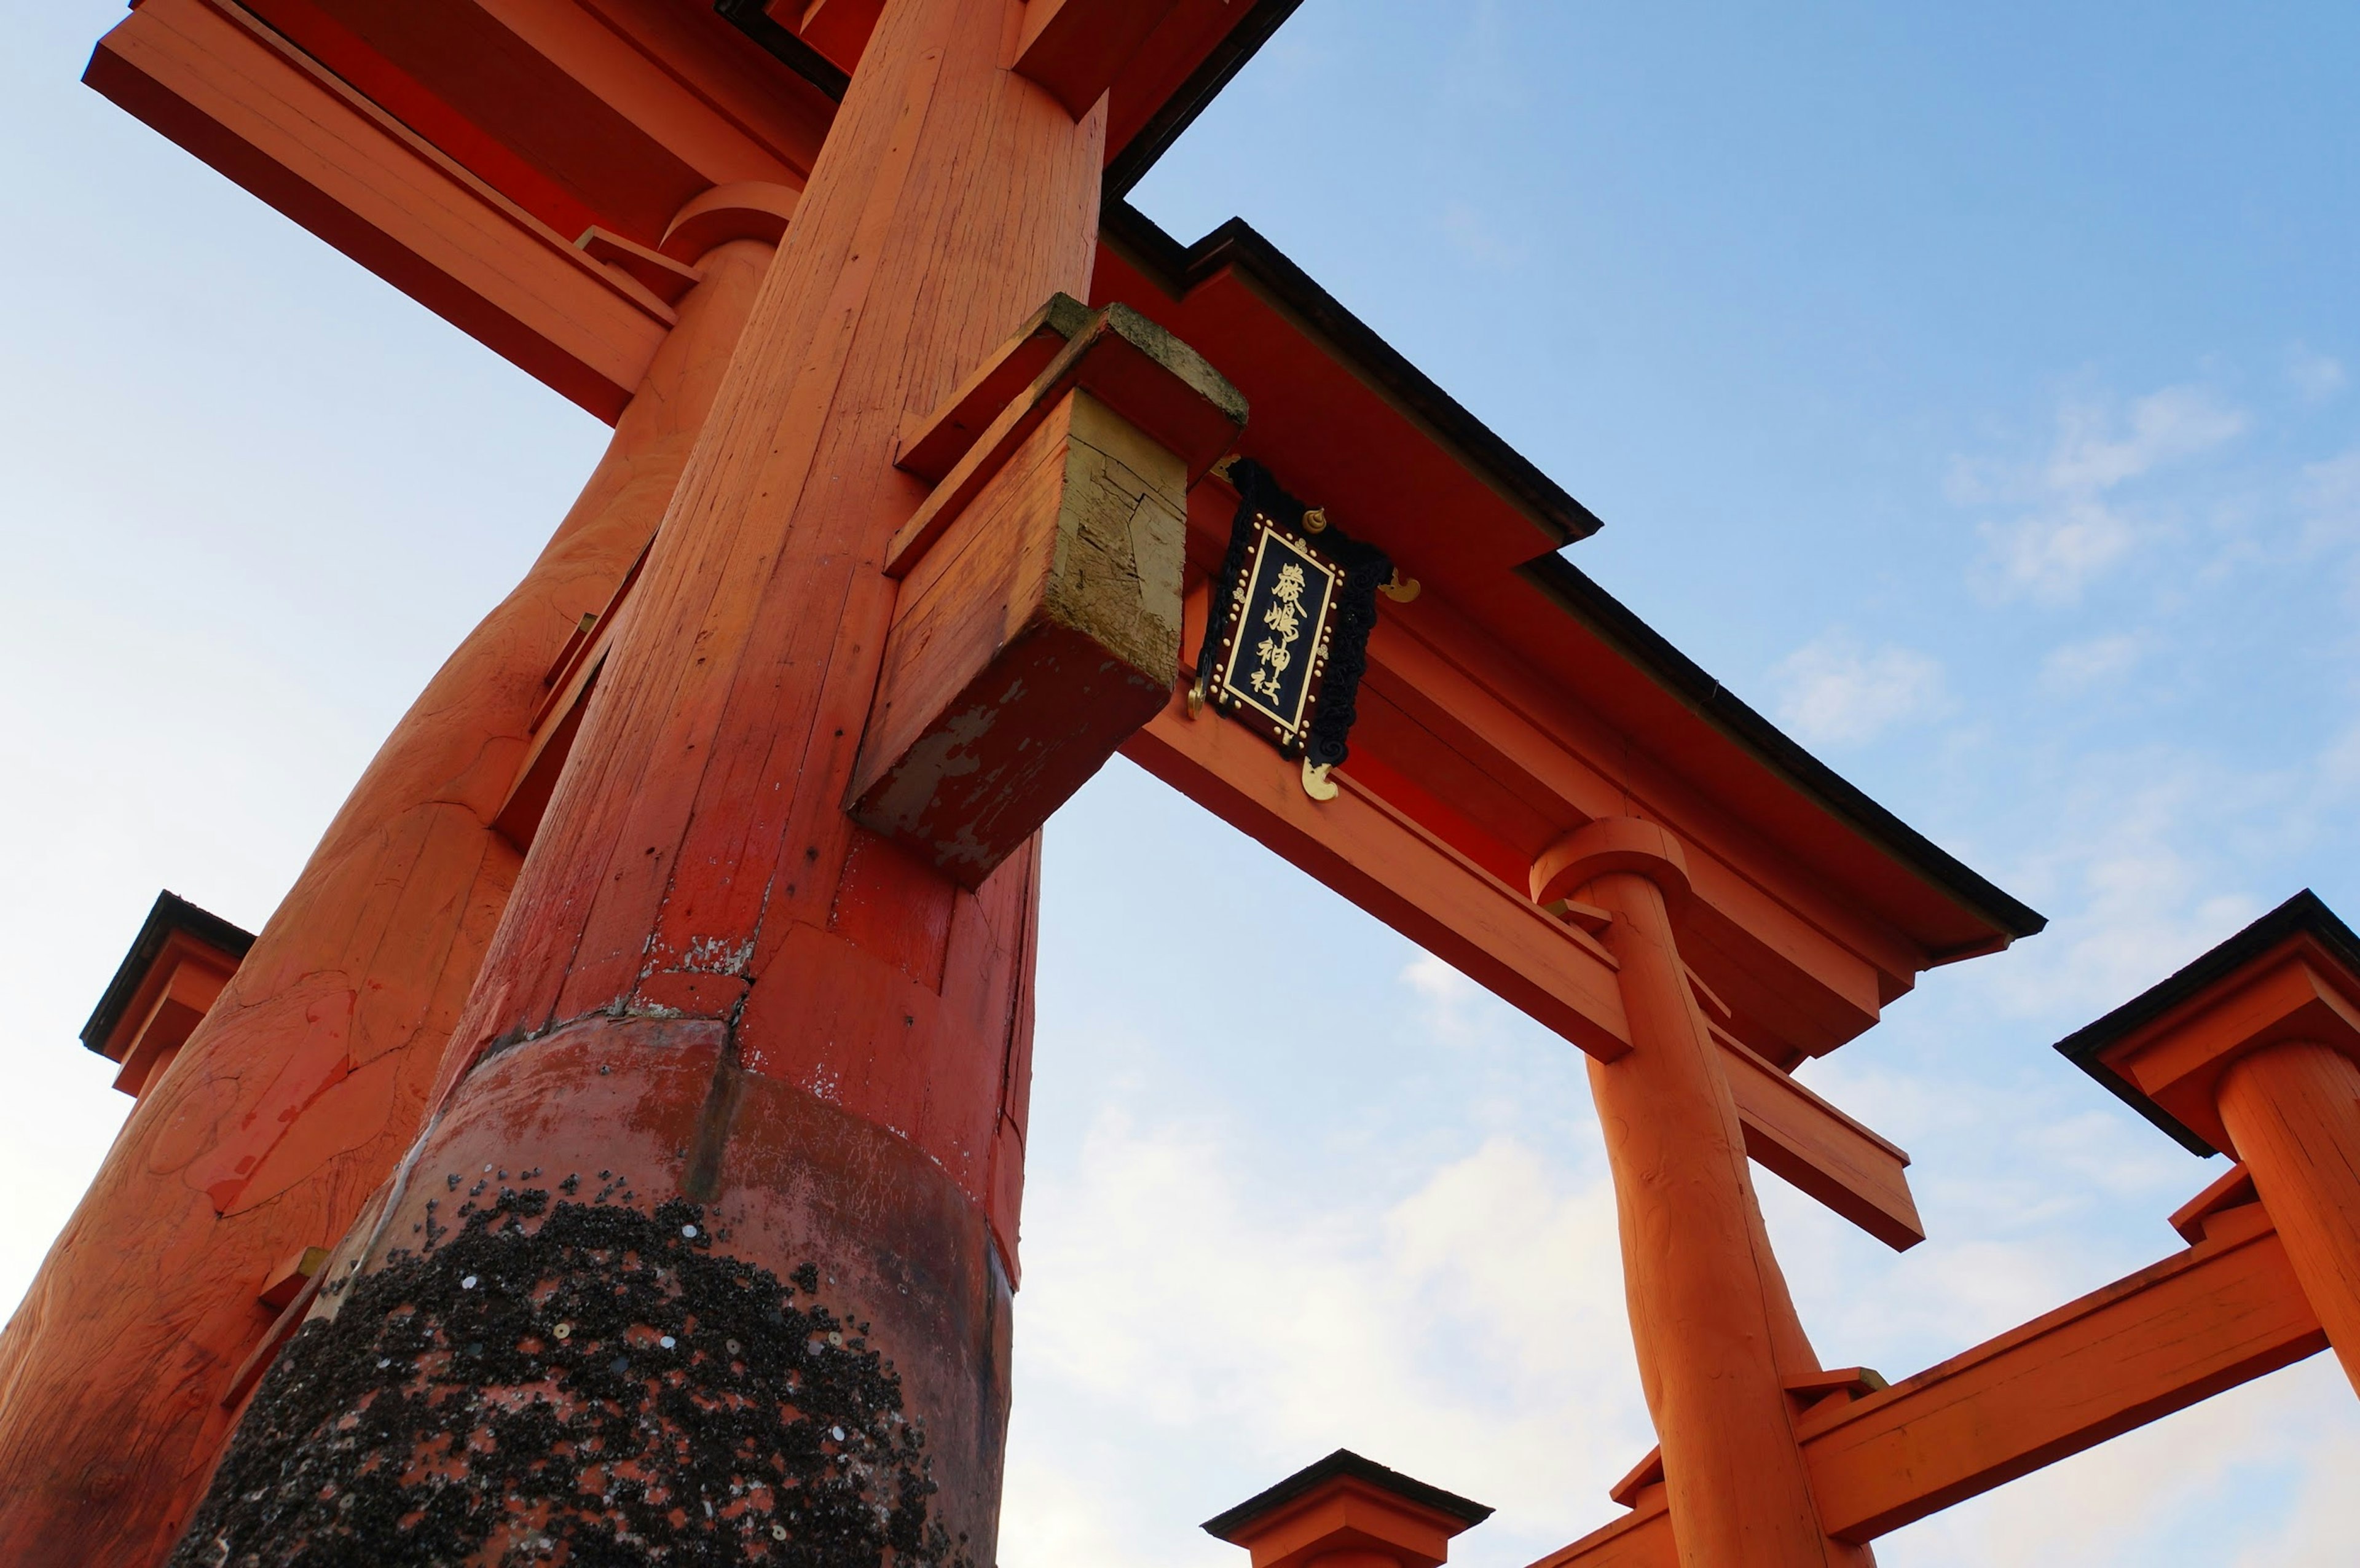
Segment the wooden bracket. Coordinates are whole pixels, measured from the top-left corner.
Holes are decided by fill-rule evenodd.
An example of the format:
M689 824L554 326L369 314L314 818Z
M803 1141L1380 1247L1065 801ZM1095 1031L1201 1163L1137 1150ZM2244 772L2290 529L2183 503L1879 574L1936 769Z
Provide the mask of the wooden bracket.
M593 224L575 240L576 246L593 258L618 271L667 307L676 305L702 278L702 273L694 267Z
M1116 304L1076 320L1070 298L1057 295L924 422L905 431L897 465L938 482L934 490L890 541L884 560L887 575L904 578L1072 390L1082 389L1181 461L1181 506L1185 517L1185 493L1232 448L1247 419L1247 402L1207 363L1172 334L1127 306ZM1025 365L1039 365L1027 380L1016 379Z
M922 466L950 463L933 493L891 543L885 570L904 578L846 805L854 818L975 887L1162 707L1178 679L1187 485L1234 443L1246 418L1245 401L1193 351L1121 305L1096 313L978 430L978 408L1012 376L1006 362L1033 355L1068 313L1054 300L904 445Z

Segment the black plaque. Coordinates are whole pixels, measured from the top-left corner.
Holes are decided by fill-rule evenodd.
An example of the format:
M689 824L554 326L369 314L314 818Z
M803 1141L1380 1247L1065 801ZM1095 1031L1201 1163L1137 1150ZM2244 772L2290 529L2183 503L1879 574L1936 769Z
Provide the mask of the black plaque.
M1225 561L1212 590L1198 687L1214 708L1265 735L1284 754L1325 769L1344 761L1377 590L1393 573L1384 553L1356 541L1283 490L1260 465L1240 460L1229 473L1241 495Z

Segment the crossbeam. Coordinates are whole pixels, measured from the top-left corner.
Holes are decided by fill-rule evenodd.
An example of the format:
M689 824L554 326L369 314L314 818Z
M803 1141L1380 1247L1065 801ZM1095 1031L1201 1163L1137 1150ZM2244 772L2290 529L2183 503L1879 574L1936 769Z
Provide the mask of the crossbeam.
M1316 803L1303 792L1296 768L1240 726L1190 715L1178 697L1122 747L1125 756L1601 1062L1614 1060L1631 1048L1613 960L1595 940L1534 904L1525 890L1509 887L1347 773L1337 774L1338 798ZM1751 1156L1888 1244L1902 1248L1924 1237L1904 1174L1907 1155L1836 1110L1793 1079L1723 1035L1724 1061Z
M618 417L676 318L668 306L619 269L599 263L422 139L227 0L148 0L102 39L86 73L89 83L311 232L589 411L609 421Z
M1797 1423L1823 1527L1840 1539L1866 1541L2325 1348L2324 1335L2261 1204L2249 1203L2212 1215L2199 1243L1886 1388L1854 1400L1830 1399L1805 1412ZM1538 1561L1532 1568L1672 1568L1677 1558L1661 1488L1650 1488L1631 1514Z

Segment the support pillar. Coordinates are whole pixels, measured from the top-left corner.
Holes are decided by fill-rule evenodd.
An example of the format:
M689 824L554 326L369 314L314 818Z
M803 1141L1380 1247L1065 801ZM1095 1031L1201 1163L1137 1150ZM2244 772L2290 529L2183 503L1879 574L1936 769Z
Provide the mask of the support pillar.
M1828 1541L1821 1532L1797 1437L1786 1382L1816 1365L1763 1232L1735 1106L1677 950L1673 914L1689 892L1679 844L1659 826L1626 817L1595 821L1546 857L1534 892L1551 899L1569 893L1615 916L1601 938L1616 960L1633 1049L1612 1063L1590 1060L1589 1072L1614 1175L1629 1310L1645 1398L1656 1425L1678 1559L1688 1568L1808 1568L1865 1561L1865 1549Z
M887 0L638 585L453 1040L427 1126L377 1211L349 1236L316 1312L264 1379L174 1562L492 1561L558 1552L571 1559L990 1565L995 1555L1026 1088L1034 853L1024 847L975 887L853 822L844 810L896 602L884 552L928 488L892 465L904 420L928 413L1054 292L1085 296L1096 242L1105 108L1076 116L1006 67L1022 8L1002 0Z
M2290 1264L2356 1392L2360 1390L2360 1064L2327 1044L2298 1039L2267 1046L2234 1060L2221 1075L2217 1091L2219 1114L2285 1247Z
M379 750L218 1002L138 1102L0 1342L0 1561L24 1568L156 1563L181 1531L231 1425L224 1397L276 1313L257 1301L274 1268L310 1247L333 1245L415 1135L428 1090L522 858L492 826L525 749L546 670L585 612L597 610L656 528L716 389L772 250L744 239L716 248L579 499L524 579L453 653Z

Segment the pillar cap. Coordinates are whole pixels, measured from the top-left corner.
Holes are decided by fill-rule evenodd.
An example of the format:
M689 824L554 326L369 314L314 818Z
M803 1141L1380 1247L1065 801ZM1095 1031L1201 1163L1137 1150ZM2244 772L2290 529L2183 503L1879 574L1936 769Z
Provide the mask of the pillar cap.
M1406 1568L1437 1568L1447 1558L1447 1541L1489 1518L1492 1508L1396 1472L1343 1448L1204 1523L1207 1533L1251 1551L1253 1568L1298 1568L1330 1552L1360 1550L1389 1555Z
M736 239L757 239L774 245L781 242L800 201L800 191L771 181L744 180L716 185L691 200L673 216L657 248L665 256L691 266L716 245Z
M1664 895L1666 905L1676 910L1688 900L1690 887L1684 852L1677 839L1659 824L1633 816L1600 817L1557 839L1535 860L1530 874L1530 893L1536 903L1547 904L1569 896L1596 877L1612 872L1633 872L1653 880Z
M2161 982L2060 1041L2055 1049L2190 1150L2202 1156L2227 1151L2231 1144L2215 1105L2217 1081L2233 1060L2265 1046L2296 1040L2315 1040L2360 1061L2360 939L2312 892L2307 888Z

